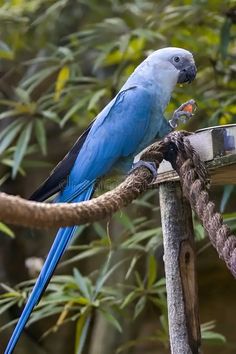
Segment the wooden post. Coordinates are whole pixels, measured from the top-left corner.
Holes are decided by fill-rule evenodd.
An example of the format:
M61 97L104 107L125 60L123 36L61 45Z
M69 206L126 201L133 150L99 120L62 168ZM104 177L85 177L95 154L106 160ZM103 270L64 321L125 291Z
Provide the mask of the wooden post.
M198 309L198 300L196 276L192 218L191 207L183 195L179 182L168 182L160 184L160 201L164 246L164 261L165 265L168 311L169 329L171 352L173 354L196 354L200 353L200 346L201 342Z

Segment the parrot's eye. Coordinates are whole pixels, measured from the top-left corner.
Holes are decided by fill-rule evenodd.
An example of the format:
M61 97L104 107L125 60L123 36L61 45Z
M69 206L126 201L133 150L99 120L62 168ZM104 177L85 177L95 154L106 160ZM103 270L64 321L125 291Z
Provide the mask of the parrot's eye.
M180 57L179 56L175 56L174 59L174 60L177 64L180 60Z

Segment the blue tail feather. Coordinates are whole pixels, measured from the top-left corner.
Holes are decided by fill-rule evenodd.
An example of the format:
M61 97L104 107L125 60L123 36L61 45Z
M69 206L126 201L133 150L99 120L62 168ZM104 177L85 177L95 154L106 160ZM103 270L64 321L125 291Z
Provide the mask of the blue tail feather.
M56 235L55 239L44 264L34 287L30 295L25 307L15 328L5 351L4 354L10 354L12 353L27 322L34 308L40 300L42 295L50 280L54 272L56 267L69 243L70 243L77 228L77 226L68 227L60 228ZM87 200L91 198L94 188L93 184L88 189L78 196L74 202L77 202Z

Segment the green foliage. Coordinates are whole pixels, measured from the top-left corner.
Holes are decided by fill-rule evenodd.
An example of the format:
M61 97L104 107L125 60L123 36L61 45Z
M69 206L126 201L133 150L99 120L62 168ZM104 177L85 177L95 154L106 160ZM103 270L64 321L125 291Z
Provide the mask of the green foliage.
M57 316L56 323L44 333L41 339L56 331L62 326L71 321L76 323L75 330L75 353L81 353L88 338L92 319L99 312L106 320L112 326L119 332L124 331L120 319L125 317L127 312L131 314L130 322L137 323L148 307L152 306L159 315L158 328L155 332L146 337L128 341L117 348L117 354L143 343L158 343L167 349L169 345L169 337L165 280L161 275L155 254L162 243L161 227L153 227L154 220L143 216L131 220L127 214L118 213L113 216L122 227L122 231L119 236L121 240L119 246L101 224L95 223L93 227L97 237L87 245L72 245L68 251L76 254L60 264L60 268L69 264L80 264L82 260L102 255L102 259L106 259L105 263L100 261L95 270L85 276L80 273L78 268L74 268L73 275L54 275L43 297L30 318L28 325L51 316ZM0 314L15 305L22 306L36 280L30 280L17 285L15 289L10 288L4 284L1 285L5 291L0 297ZM213 331L214 322L202 325L202 337L208 344L220 344L225 342L225 337ZM155 205L152 204L153 190L136 202L151 211L155 210ZM114 284L112 277L122 269L124 276L122 281ZM14 324L16 319L1 327L2 331ZM86 227L79 229L80 235Z
M4 223L0 222L0 232L1 232L13 238L15 237L13 236L15 236L13 231L6 225Z
M69 123L82 127L92 118L117 91L128 75L145 56L148 51L168 45L181 46L194 52L198 67L198 81L187 90L181 88L176 90L173 102L170 106L169 111L186 99L194 97L199 104L200 110L193 125L197 127L233 122L235 115L235 74L233 50L235 42L235 27L230 11L230 3L211 1L192 2L188 1L167 3L150 1L133 1L127 4L120 1L105 0L102 5L92 0L84 2L64 0L58 1L33 0L29 1L1 1L0 17L3 36L0 43L0 56L4 70L17 75L16 79L12 77L6 80L7 85L12 86L13 92L0 100L0 119L7 119L9 127L4 129L4 139L0 138L1 163L4 163L4 155L8 153L14 167L11 175L15 177L23 161L27 148L31 142L36 142L42 154L46 153L47 128L51 123L63 127ZM17 151L24 138L24 143L19 152L9 151L9 146L15 146ZM84 16L87 22L82 26L77 25ZM194 38L191 32L194 24ZM229 11L225 15L225 5Z
M201 336L203 340L204 341L211 345L221 345L225 343L226 342L226 338L223 335L213 331L213 330L215 327L215 322L213 321L212 321L202 324L201 329Z
M236 83L235 78L235 20L233 16L233 1L175 1L133 0L128 2L121 0L14 0L0 0L0 28L1 32L0 49L0 164L2 168L0 185L11 178L18 178L18 174L25 176L32 168L49 167L51 158L51 145L57 152L58 146L70 145L94 117L115 94L139 62L151 51L164 46L181 46L193 52L198 66L197 80L190 86L177 87L167 111L167 117L179 104L193 97L199 105L198 113L186 128L193 130L208 126L235 122ZM156 262L156 251L162 244L160 227L151 219L157 208L152 203L153 191L134 202L133 208L127 212L117 213L114 218L121 228L118 242L111 237L109 227L96 223L91 227L97 237L85 245L73 245L69 251L70 257L63 263L77 266L81 261L89 259L94 261L95 269L92 273L82 275L76 268L70 276L54 276L42 300L33 314L29 324L53 315L58 316L55 325L47 330L45 336L70 321L75 322L75 353L81 353L96 313L100 313L118 331L122 331L122 321L125 311L131 311L133 324L138 322L149 306L154 306L158 319L158 330L147 337L129 341L116 350L121 352L144 342L160 343L168 348L168 327L165 290L165 282ZM34 282L29 280L16 286L16 290L3 285L4 291L0 298L0 314L15 305L22 306ZM203 338L211 342L225 341L222 336L212 332L212 324L203 326ZM225 187L220 209L224 210L234 191L232 187ZM124 279L115 285L110 283L112 277L124 266ZM202 240L206 236L199 222L194 225L198 240ZM234 213L225 215L225 220L235 227L236 217ZM132 213L141 209L150 216L134 218ZM0 223L0 230L13 237L12 230ZM106 258L106 262L102 266L100 257ZM11 326L15 320L5 326ZM120 261L115 262L116 255Z

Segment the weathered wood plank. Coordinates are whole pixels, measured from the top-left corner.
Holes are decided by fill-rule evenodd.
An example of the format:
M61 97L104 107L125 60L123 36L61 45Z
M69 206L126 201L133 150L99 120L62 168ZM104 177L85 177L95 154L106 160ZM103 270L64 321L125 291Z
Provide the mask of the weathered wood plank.
M198 295L196 277L196 264L194 248L193 234L192 215L190 205L183 196L179 182L168 182L160 185L159 189L164 249L164 257L166 280L168 311L169 327L171 351L172 354L196 354L200 353L201 338L200 333L200 327L198 315Z
M209 128L201 130L190 136L188 138L194 148L198 153L203 161L205 161L208 169L212 184L236 184L236 124L230 125ZM163 161L159 168L158 175L154 184L159 184L165 181L173 181L178 180L178 176L172 168L169 162Z

